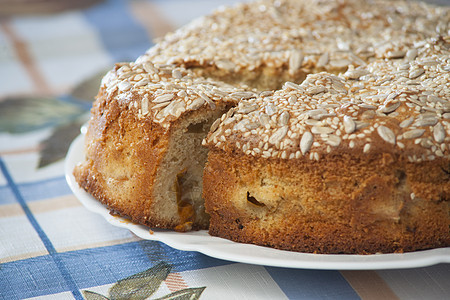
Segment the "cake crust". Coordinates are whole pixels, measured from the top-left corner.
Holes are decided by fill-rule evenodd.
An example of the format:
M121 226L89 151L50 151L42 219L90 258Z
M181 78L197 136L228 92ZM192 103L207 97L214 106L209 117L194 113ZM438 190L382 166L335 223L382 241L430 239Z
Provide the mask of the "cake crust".
M214 149L209 152L204 177L204 195L207 212L211 215L209 233L239 242L250 243L286 250L317 253L344 253L361 254L401 252L448 246L450 242L449 227L449 204L448 175L442 170L449 165L444 160L429 164L423 163L419 164L395 159L389 154L356 155L343 152L328 156L319 162L303 158L291 160L267 159ZM413 190L424 190L420 197L410 198ZM428 176L423 176L424 170Z

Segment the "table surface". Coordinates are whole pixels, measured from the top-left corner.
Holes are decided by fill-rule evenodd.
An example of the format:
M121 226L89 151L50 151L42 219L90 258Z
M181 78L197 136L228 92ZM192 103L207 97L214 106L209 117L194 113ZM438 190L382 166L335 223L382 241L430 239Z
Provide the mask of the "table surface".
M128 230L111 225L101 216L86 209L72 193L64 178L64 159L71 141L78 135L80 126L86 121L102 75L116 62L133 60L154 44L153 40L199 16L207 13L223 4L231 4L237 1L212 0L128 1L106 0L85 8L46 13L24 14L6 15L0 10L0 299L21 299L26 298L49 299L102 299L117 297L132 292L155 299L172 295L204 299L450 299L450 264L439 264L421 268L378 270L323 270L284 268L254 265L216 259L197 252L177 250L157 241L141 239ZM436 0L432 2L448 3L445 0Z

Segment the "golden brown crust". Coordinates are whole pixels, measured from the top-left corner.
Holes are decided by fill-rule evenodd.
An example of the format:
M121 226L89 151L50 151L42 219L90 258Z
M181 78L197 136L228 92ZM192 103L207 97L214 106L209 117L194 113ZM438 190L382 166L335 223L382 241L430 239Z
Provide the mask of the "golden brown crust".
M228 95L239 91L225 84L200 78L191 79L192 74L184 69L167 66L158 67L148 64L119 64L106 75L92 110L85 141L86 161L77 166L74 171L75 177L80 186L106 205L115 213L130 217L135 222L153 227L185 230L194 229L207 229L209 217L204 212L203 203L198 204L199 199L190 199L194 215L189 217L189 225L183 223L186 217L179 207L178 196L174 186L177 180L176 174L184 171L182 166L177 170L171 170L175 175L166 179L164 175L165 169L173 158L168 158L169 152L180 139L181 133L187 133L189 124L224 113L236 100ZM202 92L198 87L206 87L208 91ZM199 139L196 148L200 148L201 139ZM145 79L146 84L138 84ZM192 157L200 153L190 153ZM174 188L173 193L166 190ZM161 182L168 180L172 182Z
M138 121L133 113L128 112L126 105L122 106L113 98L101 93L94 105L85 143L87 160L77 167L74 174L81 186L96 198L116 212L131 217L133 221L151 226L160 226L165 229L175 226L175 221L159 220L157 214L149 218L153 210L151 205L153 181L156 175L157 168L161 161L166 146L168 142L168 132L150 121ZM155 145L150 149L148 145Z
M289 160L256 158L238 153L212 149L209 154L204 176L204 193L207 211L211 216L209 233L239 242L250 243L287 250L320 253L350 253L365 254L381 252L402 252L449 246L450 242L449 228L450 224L449 211L450 192L448 188L449 174L443 170L449 166L445 159L432 164L419 164L396 160L388 155L359 157L345 153L329 156L320 162L305 159ZM411 198L412 191L421 195Z

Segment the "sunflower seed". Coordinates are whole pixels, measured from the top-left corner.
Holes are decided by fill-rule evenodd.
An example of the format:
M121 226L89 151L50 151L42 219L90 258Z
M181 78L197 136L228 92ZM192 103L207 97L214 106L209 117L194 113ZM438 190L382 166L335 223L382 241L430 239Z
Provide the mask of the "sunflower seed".
M260 120L261 125L266 126L268 126L270 121L270 117L266 114L265 113L261 113L259 117L259 122Z
M148 84L149 83L151 82L147 79L145 78L144 78L142 79L135 84L136 87L144 86Z
M290 115L288 111L285 111L280 115L279 120L279 124L282 126L284 126L288 124L290 117Z
M216 131L216 130L219 126L220 123L220 119L216 119L211 126L210 131L212 132Z
M141 102L141 110L143 115L146 115L148 112L149 105L148 98L146 97L144 97Z
M437 102L446 104L448 102L443 99L443 98L433 95L428 95L427 97L427 101L437 103Z
M275 144L281 141L286 135L288 131L288 126L283 126L274 132L269 139L269 143L274 144Z
M302 136L301 140L300 141L300 149L303 155L305 155L305 153L309 151L313 143L313 135L308 131L306 131Z
M234 131L241 131L245 132L246 126L249 122L249 120L248 119L244 119L240 121L234 125L233 130Z
M132 85L130 82L126 81L123 81L118 84L118 87L121 92L122 91L127 91L131 89Z
M285 88L283 89L289 88L291 89L303 91L303 90L298 84L288 81L286 82L285 83L283 88Z
M252 92L233 92L235 93L231 93L230 96L237 99L248 99L256 97L256 94Z
M386 106L387 105L383 105L378 109L382 112L387 114L395 111L401 104L401 102L395 102L397 103L390 104Z
M143 68L147 73L151 74L156 73L158 72L156 68L155 69L154 65L149 62L145 62L142 66L143 66Z
M205 100L204 99L199 97L199 98L194 99L190 105L189 104L188 109L195 110L199 109L205 102Z
M303 122L305 122L305 124L312 126L318 126L322 125L322 122L318 120L314 119L307 119Z
M362 104L358 104L359 107L367 109L377 109L377 106L372 105L364 103L360 103Z
M395 144L396 142L396 140L395 135L391 129L383 125L379 125L377 129L377 132L382 139L387 142L391 144Z
M202 92L198 92L198 95L207 102L211 109L215 111L216 105L207 95Z
M425 73L425 70L421 68L418 68L414 69L409 72L409 76L407 76L411 79L415 79L419 77L420 76Z
M260 93L259 96L263 98L266 97L273 95L274 92L272 91L264 91Z
M349 116L344 116L344 121L343 121L345 132L349 134L353 133L356 129L356 124L353 119Z
M422 136L425 131L424 129L414 129L403 133L403 138L408 139L412 139L417 138Z
M395 59L402 58L406 55L406 51L400 50L396 50L392 51L389 51L386 55L387 58L391 59Z
M424 117L426 118L419 119L414 122L413 125L417 127L427 126L431 126L435 125L438 121L437 118L433 117Z
M338 136L333 134L329 134L325 139L327 144L328 144L335 147L338 146L341 142L341 138Z
M258 105L243 101L239 103L238 108L238 112L246 114L255 111L257 108L258 110Z
M357 80L361 77L365 75L369 74L371 73L366 70L362 69L355 69L353 70L349 70L343 74L343 75L349 79Z
M442 124L440 123L438 123L434 126L433 131L433 136L436 142L441 143L444 141L445 137L445 130Z
M312 133L317 134L329 134L333 132L335 130L329 127L319 126L312 126L311 131Z
M171 104L165 108L164 109L165 112L164 113L165 115L169 114L174 116L178 118L185 110L185 106L184 102L171 102Z
M261 125L260 124L259 122L250 122L245 124L245 128L249 129L247 130L252 130L257 128Z
M318 87L314 87L309 89L308 88L306 92L310 95L312 96L318 94L328 91L327 90L325 87L321 86L316 86Z
M320 108L318 109L310 110L305 113L310 117L314 117L314 116L326 114L328 112L324 109Z
M356 126L356 130L359 130L368 126L369 126L369 123L368 123L361 121L355 121Z
M270 103L268 103L265 107L265 111L267 114L267 115L271 116L276 113L278 109L277 108L274 104Z
M414 117L411 117L401 122L399 125L401 128L405 128L411 125L414 119Z
M163 94L157 97L153 100L151 101L155 103L160 103L169 101L173 99L174 98L174 94Z
M159 103L151 107L152 110L154 110L168 106L171 102L161 102L163 103Z

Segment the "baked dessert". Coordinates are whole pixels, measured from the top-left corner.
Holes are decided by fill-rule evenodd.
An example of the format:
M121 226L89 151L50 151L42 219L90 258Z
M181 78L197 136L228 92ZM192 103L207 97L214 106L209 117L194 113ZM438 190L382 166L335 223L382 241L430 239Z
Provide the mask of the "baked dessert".
M86 161L75 169L74 174L81 186L115 211L143 224L182 231L209 227L210 234L238 241L289 250L322 253L365 253L410 251L450 245L450 136L449 33L450 9L408 1L286 1L254 2L221 9L166 36L133 63L119 65L105 77L93 110L86 140ZM209 133L202 148L199 142ZM202 177L203 167L208 154L208 160Z
M103 203L109 206L114 213L130 217L133 221L153 227L174 229L180 231L208 228L209 217L204 210L204 203L201 196L202 190L202 174L207 151L201 147L201 142L213 122L235 104L240 94L239 90L224 83L191 75L190 71L169 65L156 66L148 62L141 63L118 63L103 79L99 93L92 109L85 140L86 160L75 167L74 175L79 185Z

